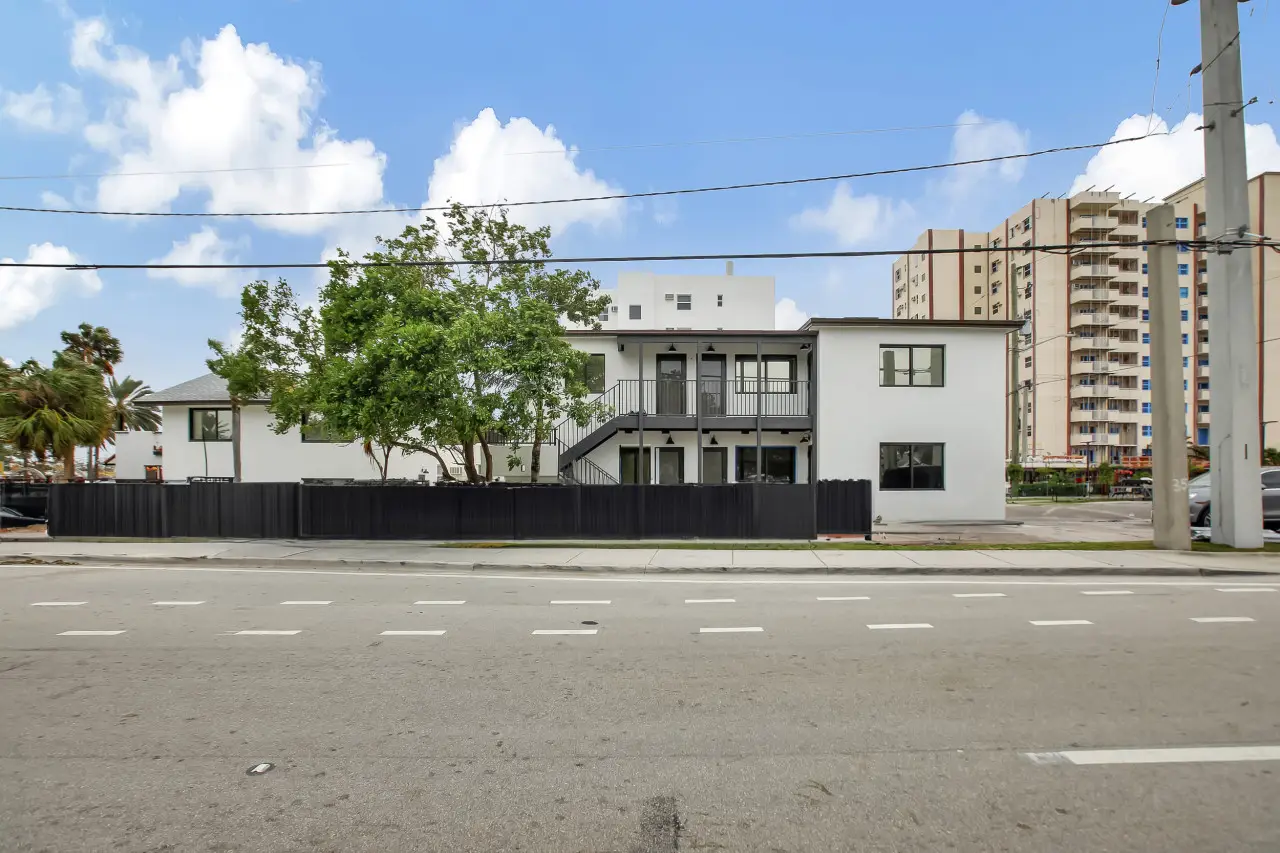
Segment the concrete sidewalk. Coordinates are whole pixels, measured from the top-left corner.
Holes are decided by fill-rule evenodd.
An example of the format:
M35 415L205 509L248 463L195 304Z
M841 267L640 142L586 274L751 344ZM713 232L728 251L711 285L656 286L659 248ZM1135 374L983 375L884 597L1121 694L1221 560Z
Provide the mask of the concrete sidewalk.
M440 543L345 541L227 540L192 542L99 542L25 539L0 541L0 562L59 561L86 564L195 564L234 567L347 568L473 571L503 571L541 569L626 573L691 572L876 573L1135 574L1190 575L1214 573L1280 573L1280 554L1248 554L1102 550L901 550L871 544L845 550L764 550L736 549L728 542L723 549L654 547L652 542L624 548L537 545L489 548L443 547Z

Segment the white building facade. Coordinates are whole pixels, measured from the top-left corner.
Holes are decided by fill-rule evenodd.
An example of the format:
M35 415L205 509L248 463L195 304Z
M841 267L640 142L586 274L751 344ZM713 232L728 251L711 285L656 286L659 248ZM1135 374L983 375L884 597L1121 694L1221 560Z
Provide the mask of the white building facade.
M1005 470L1004 400L1007 336L1019 326L1016 321L813 319L796 331L774 330L774 279L742 276L675 276L623 273L600 329L569 329L564 334L573 347L589 356L585 379L599 411L587 424L564 421L544 440L540 461L541 480L611 485L647 484L810 483L820 480L870 480L874 515L885 521L1004 520ZM223 381L211 375L153 394L142 402L164 406L163 471L165 480L231 476L230 410ZM377 470L358 445L328 442L304 429L275 434L263 400L242 411L242 468L244 480L375 479ZM530 447L493 446L494 476L515 482L530 478ZM436 481L440 476L433 457L392 455L390 477Z

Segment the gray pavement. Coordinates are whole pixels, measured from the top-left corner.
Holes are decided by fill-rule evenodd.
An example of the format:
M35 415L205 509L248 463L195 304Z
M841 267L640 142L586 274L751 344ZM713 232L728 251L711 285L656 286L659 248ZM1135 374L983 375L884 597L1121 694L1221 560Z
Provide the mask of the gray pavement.
M62 561L86 564L213 564L229 566L406 568L419 570L496 571L546 569L640 573L730 572L859 573L1021 573L1025 572L1123 574L1127 573L1196 574L1213 571L1280 573L1280 553L1162 552L1147 550L899 550L874 544L842 550L761 550L734 548L731 542L720 548L655 547L647 542L624 548L596 548L580 546L450 547L424 542L225 540L197 542L149 542L25 539L0 542L0 563L25 560Z
M1272 851L1280 847L1280 761L1225 762L1240 747L1280 747L1276 653L1280 579L1122 578L643 575L542 572L498 574L210 565L107 567L0 566L0 847L7 851L408 851L941 850ZM1186 763L1078 765L1033 762L1025 754L1189 746L1219 750ZM761 628L750 632L700 633L707 628ZM253 777L246 770L266 761L274 769ZM1126 762L1151 753L1106 753Z

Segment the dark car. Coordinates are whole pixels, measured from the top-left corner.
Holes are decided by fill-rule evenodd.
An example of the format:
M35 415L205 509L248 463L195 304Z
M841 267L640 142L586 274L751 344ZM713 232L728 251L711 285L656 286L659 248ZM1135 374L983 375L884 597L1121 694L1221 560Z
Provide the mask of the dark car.
M46 519L26 516L14 510L7 507L0 507L0 528L17 528L43 524L46 524Z

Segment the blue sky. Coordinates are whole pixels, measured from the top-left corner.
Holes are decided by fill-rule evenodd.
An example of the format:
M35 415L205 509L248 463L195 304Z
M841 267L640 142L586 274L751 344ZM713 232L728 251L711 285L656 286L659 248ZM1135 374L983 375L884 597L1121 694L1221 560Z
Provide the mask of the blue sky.
M120 0L64 3L0 0L0 175L13 176L324 164L319 168L198 176L0 181L0 204L199 211L468 202L649 190L859 171L1105 140L1135 124L1145 129L1151 102L1162 0L1109 3L1105 23L1091 22L1069 1L893 4L722 2L424 4L286 0L181 4ZM1146 195L1169 191L1199 176L1198 137L1187 127L1172 135L1118 148L1091 164L1088 152L1043 157L1007 167L589 206L527 211L528 222L553 224L556 254L586 255L747 252L907 247L926 226L984 229L1030 198L1101 180ZM47 357L61 330L86 321L112 328L126 348L122 369L160 388L204 372L205 340L233 334L239 276L154 278L144 272L38 273L0 269L0 357ZM257 262L316 261L337 245L363 252L374 233L398 230L401 219L288 222L291 232L240 220L114 219L0 212L0 258L141 262L166 258ZM775 275L783 315L885 315L889 306L888 261L739 262L738 272ZM1280 168L1274 133L1280 58L1280 8L1255 0L1241 6L1246 94L1261 100L1249 109L1251 169ZM1193 4L1169 10L1155 119L1175 128L1200 104L1198 77L1187 95L1187 71L1199 60L1198 9ZM877 134L813 134L964 122L964 126ZM654 265L669 272L716 272L719 262ZM652 145L774 136L799 138L698 145ZM612 287L620 266L594 268L603 285ZM317 278L304 271L289 278L307 289Z

